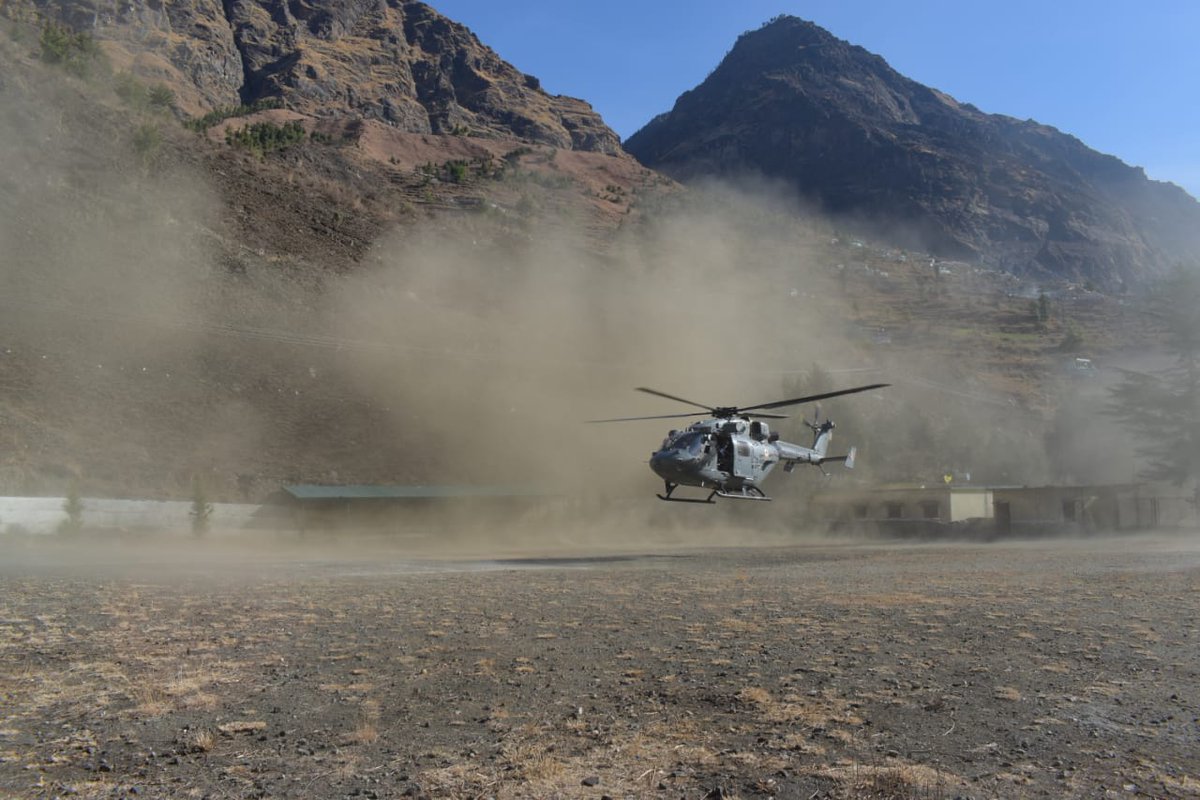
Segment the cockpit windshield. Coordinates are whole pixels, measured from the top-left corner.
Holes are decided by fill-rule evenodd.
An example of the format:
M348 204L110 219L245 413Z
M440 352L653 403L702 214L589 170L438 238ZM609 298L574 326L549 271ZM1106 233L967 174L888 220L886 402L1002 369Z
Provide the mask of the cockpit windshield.
M697 456L702 453L704 442L704 434L700 432L686 431L675 438L669 445L670 449L680 453L692 456Z

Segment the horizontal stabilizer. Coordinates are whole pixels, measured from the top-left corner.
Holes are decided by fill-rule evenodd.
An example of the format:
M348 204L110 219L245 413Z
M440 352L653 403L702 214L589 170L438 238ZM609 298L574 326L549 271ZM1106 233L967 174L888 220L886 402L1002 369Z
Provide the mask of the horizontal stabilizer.
M823 463L834 462L844 462L845 469L853 469L856 456L856 447L851 447L848 454L843 456L839 456L827 457L823 459Z

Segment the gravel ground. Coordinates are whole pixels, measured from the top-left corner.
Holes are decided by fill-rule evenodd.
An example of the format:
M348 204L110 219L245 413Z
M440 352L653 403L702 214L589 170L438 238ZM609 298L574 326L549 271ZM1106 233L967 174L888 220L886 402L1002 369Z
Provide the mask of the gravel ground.
M613 797L711 798L1200 797L1200 532L1183 535L978 545L804 545L459 558L415 557L393 548L281 553L192 541L171 550L121 543L89 553L55 542L7 544L0 584L0 795L18 797Z

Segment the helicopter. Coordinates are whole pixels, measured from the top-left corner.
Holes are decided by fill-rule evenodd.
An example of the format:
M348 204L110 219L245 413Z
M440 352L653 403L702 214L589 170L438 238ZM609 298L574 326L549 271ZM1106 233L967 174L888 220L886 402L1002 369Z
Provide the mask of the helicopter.
M882 388L891 384L877 383L857 387L749 406L709 406L646 387L637 387L638 391L705 409L701 412L594 420L588 422L603 423L692 417L707 414L710 418L697 421L682 430L671 430L649 460L650 468L665 481L665 493L656 495L660 500L693 503L715 503L714 497L764 501L771 500L759 485L779 463L783 463L785 472L791 473L797 464L811 464L822 470L823 463L841 462L849 469L853 469L856 449L851 447L846 455L828 456L827 452L835 425L830 419L819 421L819 409L812 422L804 420L815 436L812 447L781 441L779 433L771 431L763 419L785 419L788 415L765 413L769 410ZM705 499L676 497L672 494L679 486L691 486L712 490Z

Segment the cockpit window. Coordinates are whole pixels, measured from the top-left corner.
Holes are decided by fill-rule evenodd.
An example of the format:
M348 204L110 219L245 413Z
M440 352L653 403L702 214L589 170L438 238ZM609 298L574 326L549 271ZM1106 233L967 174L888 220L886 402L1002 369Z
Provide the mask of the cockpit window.
M671 442L671 449L691 455L699 455L702 451L704 440L704 435L699 432L684 432Z

